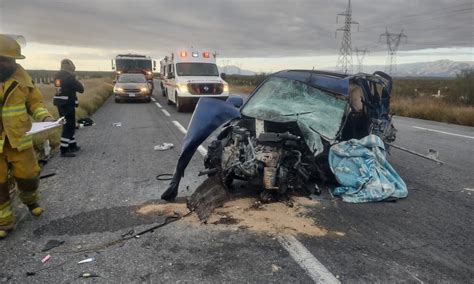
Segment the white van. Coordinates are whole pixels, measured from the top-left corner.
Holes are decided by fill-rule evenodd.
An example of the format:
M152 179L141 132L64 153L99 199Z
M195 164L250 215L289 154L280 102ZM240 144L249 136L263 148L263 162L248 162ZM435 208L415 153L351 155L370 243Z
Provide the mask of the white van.
M196 104L199 98L204 97L212 97L226 99L229 95L229 91L228 84L222 79L225 78L225 74L219 74L218 68L216 64L216 54L205 50L197 50L192 48L187 50L181 50L166 57L159 63L165 68L161 68L162 72L164 94L168 99L168 104L176 104L178 112L184 111Z

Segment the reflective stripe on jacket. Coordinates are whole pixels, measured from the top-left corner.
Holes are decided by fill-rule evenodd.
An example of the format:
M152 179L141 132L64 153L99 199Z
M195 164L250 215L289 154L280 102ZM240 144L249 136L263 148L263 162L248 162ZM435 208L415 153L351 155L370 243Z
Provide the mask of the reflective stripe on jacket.
M18 65L17 69L13 75L5 82L0 90L0 102L1 122L0 153L2 153L4 144L7 137L9 142L12 147L20 151L33 147L32 136L26 136L25 133L31 129L31 123L30 116L35 120L42 121L46 118L51 116L48 111L44 106L40 92L34 85L31 78L22 67Z

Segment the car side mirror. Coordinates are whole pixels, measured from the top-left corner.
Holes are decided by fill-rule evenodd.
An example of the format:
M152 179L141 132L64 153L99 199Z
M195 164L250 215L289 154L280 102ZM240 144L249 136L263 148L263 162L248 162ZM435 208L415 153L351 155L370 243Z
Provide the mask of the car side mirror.
M117 81L115 80L111 81L115 84Z
M173 72L169 72L171 73L168 73L168 75L167 79L173 79L174 77L174 76Z
M225 73L221 73L220 76L223 80L226 80L226 74Z
M243 98L239 96L229 96L227 100L226 101L232 104L233 105L235 106L233 107L240 108L243 104Z

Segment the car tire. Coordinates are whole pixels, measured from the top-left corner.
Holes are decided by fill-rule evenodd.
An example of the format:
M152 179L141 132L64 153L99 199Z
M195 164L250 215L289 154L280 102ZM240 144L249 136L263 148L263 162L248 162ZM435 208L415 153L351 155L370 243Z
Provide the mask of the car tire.
M121 100L117 98L115 98L115 103L121 103Z
M151 103L152 100L150 95L145 101L147 103Z

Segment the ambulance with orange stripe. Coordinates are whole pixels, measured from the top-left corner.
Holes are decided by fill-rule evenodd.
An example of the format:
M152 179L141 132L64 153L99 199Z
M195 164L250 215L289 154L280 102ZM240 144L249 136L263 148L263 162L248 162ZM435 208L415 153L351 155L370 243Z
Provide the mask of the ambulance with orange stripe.
M171 54L160 61L161 68L162 88L163 93L167 98L169 104L175 104L179 113L191 109L201 97L213 97L222 99L226 99L229 95L229 88L227 82L224 81L225 74L220 74L216 62L216 54L209 51L190 48L191 49L180 50Z

